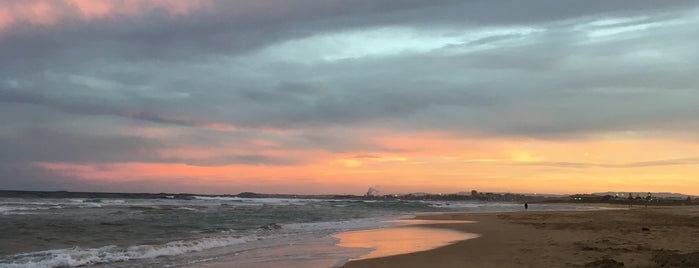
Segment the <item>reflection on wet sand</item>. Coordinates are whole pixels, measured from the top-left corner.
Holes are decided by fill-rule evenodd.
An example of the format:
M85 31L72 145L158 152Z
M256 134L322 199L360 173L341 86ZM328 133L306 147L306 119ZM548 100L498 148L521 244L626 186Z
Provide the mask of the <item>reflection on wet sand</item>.
M343 247L366 248L375 249L369 253L354 260L375 258L428 250L451 244L455 242L478 237L478 235L455 230L425 227L414 225L403 226L379 229L356 231L341 233L333 236L341 241L337 245ZM446 221L432 222L430 221L420 221L420 223L458 223L460 222Z

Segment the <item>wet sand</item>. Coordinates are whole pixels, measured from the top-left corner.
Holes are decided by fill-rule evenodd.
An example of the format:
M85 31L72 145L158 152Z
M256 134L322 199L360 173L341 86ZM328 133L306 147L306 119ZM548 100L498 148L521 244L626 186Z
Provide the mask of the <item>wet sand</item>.
M354 258L355 259L368 259L402 254L428 250L451 244L460 241L477 237L477 235L449 229L441 228L431 228L412 225L378 229L345 232L333 236L341 241L336 246L340 247L359 248L364 248L371 252Z
M471 220L477 223L464 223L427 225L432 228L445 228L479 234L478 238L466 240L432 250L393 256L351 261L342 266L347 268L366 267L568 267L699 267L699 206L681 207L656 207L615 210L560 212L549 211L541 212L528 211L500 213L454 213L437 215L419 216L420 219L452 220Z
M207 268L225 268L229 267L248 268L265 268L288 267L292 268L337 267L350 260L382 257L427 250L436 248L456 242L477 237L477 235L450 229L425 227L421 225L427 222L432 224L447 223L463 223L467 221L406 220L394 220L398 225L394 227L343 232L327 238L302 241L293 241L289 244L279 245L271 244L266 247L240 251L234 254L216 258L212 261L189 265L188 267Z

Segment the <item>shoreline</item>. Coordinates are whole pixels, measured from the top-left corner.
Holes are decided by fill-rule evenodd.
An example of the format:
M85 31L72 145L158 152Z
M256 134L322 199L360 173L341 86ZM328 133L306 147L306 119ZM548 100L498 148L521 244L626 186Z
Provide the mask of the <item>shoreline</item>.
M434 220L470 220L476 223L424 224L430 228L443 228L478 234L478 238L465 240L431 250L384 257L350 261L339 267L350 268L375 267L569 267L676 267L699 267L699 216L699 206L681 207L640 207L583 211L528 211L493 213L444 213L436 215L417 215L415 219Z
M341 248L367 249L367 253L360 256L356 256L348 260L349 261L383 257L425 251L441 247L465 240L477 238L477 234L463 232L459 230L444 228L431 228L425 226L426 222L432 222L426 224L438 224L471 223L466 221L447 221L425 220L398 220L393 222L401 224L382 228L351 231L343 232L331 236L339 241L333 246ZM396 244L396 240L403 242Z
M350 261L362 259L396 255L433 249L467 239L473 239L477 235L456 230L425 227L425 223L431 224L460 223L471 223L467 221L455 221L417 220L402 217L377 221L381 226L341 231L321 237L291 240L289 244L270 244L264 247L252 247L246 250L239 251L231 255L220 255L210 260L190 264L185 267L210 268L239 267L271 268L276 267L339 267ZM400 237L402 241L408 241L400 246L395 245L395 237Z

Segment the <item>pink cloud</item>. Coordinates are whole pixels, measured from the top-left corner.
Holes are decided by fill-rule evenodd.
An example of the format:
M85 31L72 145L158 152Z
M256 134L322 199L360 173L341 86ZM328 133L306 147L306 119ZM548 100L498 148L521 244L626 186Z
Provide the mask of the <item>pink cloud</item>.
M56 19L55 11L50 2L44 1L23 1L19 3L3 3L3 6L0 6L0 29L4 29L14 23L21 22L44 26L54 24Z
M79 20L88 21L107 18L113 16L138 16L161 11L173 16L183 16L209 7L210 0L87 0L22 0L24 1L4 2L0 9L0 30L6 29L14 24L26 24L42 26L54 26L63 21L70 21Z
M88 19L100 18L109 15L114 9L112 5L107 1L80 0L67 0L65 1L71 4L78 8L84 17Z

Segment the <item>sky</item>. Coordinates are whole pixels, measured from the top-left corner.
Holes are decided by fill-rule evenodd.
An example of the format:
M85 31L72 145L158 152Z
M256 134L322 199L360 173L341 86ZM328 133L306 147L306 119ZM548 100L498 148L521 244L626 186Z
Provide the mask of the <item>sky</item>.
M699 195L699 36L699 5L698 1L448 0L31 0L0 0L0 189L231 194L246 192L313 194L364 194L370 186L384 193L487 191L568 194L606 191L671 192Z

